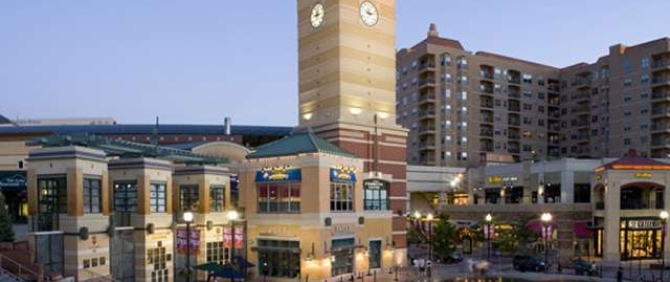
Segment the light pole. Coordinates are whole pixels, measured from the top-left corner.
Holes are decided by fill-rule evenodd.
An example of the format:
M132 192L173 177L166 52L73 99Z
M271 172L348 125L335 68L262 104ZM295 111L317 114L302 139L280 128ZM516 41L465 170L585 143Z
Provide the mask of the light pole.
M664 278L665 262L665 245L666 241L665 239L666 235L667 221L669 214L666 210L660 212L659 216L661 220L662 224L662 245L661 243L662 251L661 253L662 257L662 265L660 277L661 282L662 282Z
M545 250L545 272L548 272L549 265L548 260L548 243L550 234L549 233L549 224L551 223L553 216L549 213L543 213L540 218L542 223L543 229L544 244Z
M491 236L492 230L491 226L492 220L493 219L491 214L490 213L485 216L486 225L485 226L485 234L487 242L487 261L490 261L491 245Z
M239 217L238 211L232 210L227 212L227 218L231 225L231 234L232 238L231 251L231 263L232 265L236 265L235 256L235 248L236 250L235 243L235 232L235 222Z
M193 220L194 216L192 212L188 211L186 211L183 215L183 219L186 224L186 282L190 282L191 275L190 264L190 231L190 225Z
M429 257L428 262L429 260L430 264L428 267L428 277L431 278L432 276L432 259L433 261L432 254L433 247L432 244L432 222L434 218L433 214L429 213L426 218L428 222L428 229L429 235L428 233L429 249Z

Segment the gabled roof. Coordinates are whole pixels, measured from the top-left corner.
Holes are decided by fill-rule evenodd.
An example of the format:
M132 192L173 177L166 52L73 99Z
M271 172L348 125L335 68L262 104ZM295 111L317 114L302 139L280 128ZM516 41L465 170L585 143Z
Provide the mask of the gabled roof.
M0 124L10 124L12 123L11 120L10 120L1 114L0 115Z
M670 164L655 160L650 158L644 157L639 157L633 149L627 155L612 162L603 165L595 169L596 172L607 170L670 170Z
M343 149L338 147L323 139L316 136L310 132L303 132L299 133L295 133L284 138L267 144L260 147L254 152L248 155L247 158L250 159L274 157L296 155L304 153L323 153L353 158L356 156Z

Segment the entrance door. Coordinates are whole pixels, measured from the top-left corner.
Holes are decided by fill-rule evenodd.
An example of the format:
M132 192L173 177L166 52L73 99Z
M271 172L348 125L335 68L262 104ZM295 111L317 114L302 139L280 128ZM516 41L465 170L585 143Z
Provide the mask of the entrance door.
M369 244L369 267L370 269L381 268L381 251L382 245L381 240L372 240Z
M112 243L110 247L111 267L112 276L116 281L127 282L135 281L135 270L134 266L135 262L135 254L133 237L134 230L130 229L131 230L116 230L114 235L111 239Z
M36 262L44 266L45 274L54 273L59 273L63 274L64 267L63 233L58 234L35 234L36 254Z
M354 239L352 238L350 239L338 239L332 241L332 253L334 260L332 263L332 268L331 272L332 276L336 276L353 273L354 259Z

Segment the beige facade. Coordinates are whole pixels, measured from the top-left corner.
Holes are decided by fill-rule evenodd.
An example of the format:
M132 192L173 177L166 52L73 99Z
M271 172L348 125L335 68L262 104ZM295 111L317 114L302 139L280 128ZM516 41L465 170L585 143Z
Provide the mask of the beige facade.
M564 68L557 68L485 52L472 53L464 48L459 41L439 37L436 27L432 26L427 38L416 46L398 51L397 78L397 110L399 123L410 130L408 162L412 164L446 166L475 167L486 163L562 157L620 157L631 148L637 148L643 155L662 157L667 155L665 140L667 131L665 109L667 101L670 53L670 39L665 38L629 47L620 44L611 47L608 55L600 58L593 64L582 63Z
M289 263L295 263L295 268L286 279L299 277L303 280L316 281L341 275L345 275L370 269L385 269L405 263L405 251L396 252L392 239L392 210L369 210L364 208L363 189L363 181L373 176L363 172L363 162L355 158L337 156L321 153L311 153L281 157L253 159L243 163L239 169L242 194L241 198L247 220L249 242L253 242L249 254L249 261L261 266L269 263L263 252L273 249L262 242L292 242L294 249L288 251L297 254ZM258 174L264 169L273 167L300 171L301 176L300 180L289 181L291 187L298 187L300 195L293 199L299 201L299 208L290 212L273 211L260 208L261 200L267 192L262 188L265 182L258 182ZM331 181L332 169L347 167L357 180L344 185L352 185L351 209L338 211L333 209L333 186L338 184ZM379 254L375 255L371 244L377 244ZM349 245L339 246L338 240L348 241ZM273 279L282 279L276 275L267 274ZM257 277L265 274L256 272ZM379 265L370 266L371 262Z

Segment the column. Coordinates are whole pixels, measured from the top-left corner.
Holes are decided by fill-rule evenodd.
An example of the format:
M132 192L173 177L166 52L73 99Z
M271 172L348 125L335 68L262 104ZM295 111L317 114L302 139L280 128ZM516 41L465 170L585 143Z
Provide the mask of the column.
M574 203L574 171L566 170L561 172L561 199L560 203L570 204Z
M620 185L616 182L611 182L606 186L605 199L604 228L603 243L603 255L604 265L609 266L618 266L620 259Z

